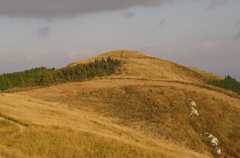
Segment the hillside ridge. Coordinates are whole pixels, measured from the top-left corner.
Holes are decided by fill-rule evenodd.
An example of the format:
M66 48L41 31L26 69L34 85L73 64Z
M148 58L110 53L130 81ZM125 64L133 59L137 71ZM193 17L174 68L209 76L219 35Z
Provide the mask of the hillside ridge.
M93 80L84 82L70 83L50 87L36 90L32 92L21 92L20 95L30 95L31 97L40 99L51 102L59 102L68 106L73 109L77 109L89 111L95 111L95 113L106 117L113 120L114 124L128 127L139 133L146 134L153 138L162 140L162 138L181 146L182 145L199 152L207 151L214 155L216 153L209 140L206 136L202 135L206 132L210 132L218 138L220 142L219 148L221 149L224 155L235 155L238 157L238 149L237 144L240 140L235 138L239 133L238 129L239 125L238 121L240 114L240 100L229 96L221 92L179 82L174 82L150 80L128 79L115 79L108 78L104 79ZM188 101L188 97L198 104L196 108L199 112L200 116L189 116L191 110ZM229 137L229 135L234 135L234 137ZM232 140L235 139L236 143ZM232 144L230 146L226 144Z
M240 134L239 122L240 116L240 97L235 93L206 84L207 81L222 78L213 74L194 68L159 58L149 56L139 52L127 50L114 50L94 57L69 64L64 68L85 64L92 62L96 59L104 58L103 63L109 57L120 60L122 64L114 67L116 72L110 75L104 75L100 77L93 77L87 80L55 84L37 89L32 89L16 93L1 93L0 98L0 136L1 140L0 147L0 157L6 158L11 157L21 158L26 157L30 158L39 157L81 157L85 158L90 157L113 157L174 158L182 157L187 158L222 157L240 157L240 139L237 139ZM219 140L218 144L212 142L206 132L213 135ZM215 149L221 149L222 153L218 154Z
M131 157L167 157L176 158L180 155L184 157L196 157L194 158L210 157L208 153L198 153L187 148L176 145L172 143L154 139L147 135L141 134L132 129L115 123L116 118L104 117L88 110L88 111L73 108L66 104L58 102L46 101L28 95L36 92L22 92L15 94L4 94L4 96L0 96L0 103L1 113L8 117L0 117L0 128L3 129L3 125L5 125L6 132L8 132L8 136L6 137L4 132L0 132L1 143L0 144L0 157L14 157L18 158L27 157L87 157L91 156L96 157L123 157L127 155ZM21 126L23 121L26 126ZM88 147L92 147L93 149L88 149ZM55 86L49 88L56 88ZM94 151L87 151L89 150L96 150ZM13 120L12 122L9 118Z
M106 52L91 58L86 59L77 61L73 63L66 65L66 67L70 67L75 66L79 64L87 64L97 59L107 58L109 57L120 60L122 61L122 65L118 72L121 72L117 75L113 75L112 77L117 78L139 78L155 80L172 80L188 82L201 83L206 83L212 80L219 80L223 79L223 78L208 72L203 71L199 69L184 65L173 62L165 59L151 56L136 51L126 50L114 50L112 51Z

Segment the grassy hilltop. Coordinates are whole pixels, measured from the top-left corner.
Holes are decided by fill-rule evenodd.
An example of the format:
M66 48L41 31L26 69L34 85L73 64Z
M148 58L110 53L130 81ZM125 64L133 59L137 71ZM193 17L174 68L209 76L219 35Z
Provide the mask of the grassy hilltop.
M183 65L176 63L160 58L149 56L139 52L127 50L114 50L116 51L112 51L104 53L95 57L75 62L68 65L65 67L69 67L74 66L78 64L86 64L90 61L94 61L96 59L106 58L109 57L121 60L123 63L120 76L123 78L142 78L154 80L173 80L189 82L202 83L206 83L207 81L214 80L218 80L222 79L222 78L213 74L202 71L198 69Z
M226 90L205 85L209 81L222 79L222 78L200 70L158 58L148 56L138 52L123 50L107 52L93 58L82 60L65 66L72 67L79 64L85 64L95 60L109 57L121 60L122 64L116 74L82 82L69 83L15 93L0 93L0 158L14 157L19 158L28 157L33 158L78 157L115 158L126 157L133 158L137 157L144 158L193 158L216 157L240 157L240 113L240 100L238 95ZM209 132L216 136L220 142L218 147L222 150L222 155L218 156L210 141L203 133ZM187 101L188 97L197 103L196 108L201 116L194 115L189 117L191 104Z

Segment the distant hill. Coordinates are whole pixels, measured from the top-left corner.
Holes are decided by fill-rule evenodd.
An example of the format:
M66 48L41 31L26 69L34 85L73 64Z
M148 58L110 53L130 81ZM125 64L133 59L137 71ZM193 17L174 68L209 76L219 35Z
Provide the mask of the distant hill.
M183 65L173 62L160 58L149 56L139 52L127 50L113 50L115 51L110 51L94 57L88 59L77 61L73 63L67 65L66 67L70 67L79 64L85 64L89 62L89 61L93 61L97 58L98 59L110 57L112 58L121 60L123 64L120 70L120 74L113 77L122 78L137 78L157 80L172 80L188 82L201 83L206 83L212 80L219 80L223 79L223 78L213 74L191 67Z

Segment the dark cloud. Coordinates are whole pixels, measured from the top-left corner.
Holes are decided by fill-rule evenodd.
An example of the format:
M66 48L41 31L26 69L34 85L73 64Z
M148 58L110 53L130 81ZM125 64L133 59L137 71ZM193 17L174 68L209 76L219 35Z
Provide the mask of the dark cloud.
M136 15L134 13L127 11L129 12L126 12L122 15L125 17L130 18Z
M50 27L46 26L44 27L38 28L34 33L34 35L41 37L46 38L49 36L50 32Z
M91 13L103 11L108 11L123 10L132 7L136 6L145 7L158 7L162 4L166 2L171 2L176 0L6 0L1 2L0 9L0 16L15 17L34 18L38 18L50 20L56 18L66 18L76 16L87 13Z

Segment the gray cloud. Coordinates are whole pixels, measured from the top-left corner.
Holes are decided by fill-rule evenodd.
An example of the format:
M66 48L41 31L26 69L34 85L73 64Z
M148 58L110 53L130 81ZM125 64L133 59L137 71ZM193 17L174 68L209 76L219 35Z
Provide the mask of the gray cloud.
M240 26L240 20L236 22L235 25L236 26Z
M50 27L46 26L44 27L38 28L34 33L34 35L41 37L46 38L49 36L50 32Z
M179 0L6 0L3 2L1 2L0 9L0 16L14 17L33 18L51 20L58 18L70 18L76 16L82 15L83 14L99 12L104 11L110 11L123 10L127 9L131 7L158 7L165 3L168 3L176 1L181 1ZM209 5L206 10L211 10L217 6L229 3L236 0L206 0ZM132 15L131 13L126 15L131 17ZM200 1L196 0L194 1Z
M56 68L60 68L65 66L70 63L80 60L95 56L96 55L100 53L98 52L85 52L81 51L71 52L55 52L47 53L41 52L37 53L17 52L1 52L0 50L0 74L7 73L23 71L27 69L29 69L43 66L49 68L55 67Z
M127 11L129 12L126 12L122 15L125 17L130 18L136 15L134 13Z
M235 36L234 38L238 40L240 40L240 30Z
M199 46L195 46L193 45L189 47L188 45L172 44L174 45L160 45L162 44L154 45L147 45L134 49L143 53L145 53L149 55L167 59L168 60L200 69L209 72L215 72L220 71L224 69L229 69L238 68L240 67L239 62L240 64L240 56L239 52L240 50L240 46L236 43L216 43L214 47L213 48L212 46L210 50L204 49L199 49ZM224 75L228 75L227 73Z
M210 5L207 7L207 11L211 10L218 6L228 4L226 3L230 3L237 0L209 0Z
M163 26L161 25L167 24L167 19L164 19L160 21L158 25L159 26Z
M38 18L50 20L56 18L67 18L80 15L82 14L98 12L103 11L108 11L123 10L132 7L136 6L145 7L158 7L167 2L177 1L175 0L9 0L1 2L0 9L0 16L15 17L34 18Z
M143 30L147 32L151 32L158 31L160 29L161 29L162 26L167 24L167 19L162 19L164 20L161 20L158 24L151 28L145 29Z
M6 61L15 61L23 59L23 54L26 54L24 53L10 52L0 52L0 63Z
M213 0L209 6L208 5L207 10L211 10L212 9L218 5L219 5L219 2L217 0Z

